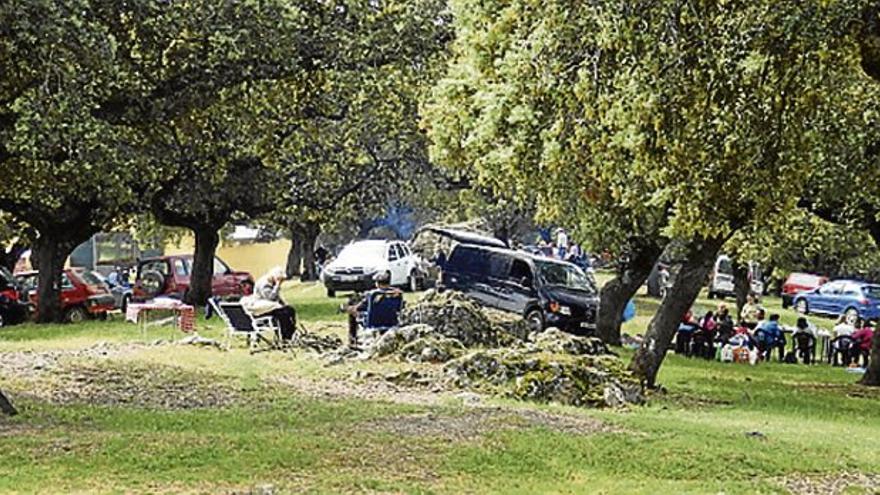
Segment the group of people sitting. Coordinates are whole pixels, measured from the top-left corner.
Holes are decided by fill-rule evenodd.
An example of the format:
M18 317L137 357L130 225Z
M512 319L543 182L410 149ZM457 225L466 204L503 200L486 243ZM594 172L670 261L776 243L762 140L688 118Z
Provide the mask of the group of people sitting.
M402 291L390 286L390 274L386 272L379 272L373 278L376 288L363 294L356 294L342 309L349 314L349 339L351 347L358 346L358 327L382 329L394 327L398 325L398 315L404 304ZM246 310L256 317L271 316L277 324L279 336L282 342L290 342L296 331L296 313L293 307L287 304L281 297L281 285L287 279L285 271L280 267L276 267L255 282L253 294L242 298L241 303Z
M778 351L779 361L812 363L815 359L816 343L819 337L828 337L833 364L847 366L862 362L867 366L874 330L870 322L860 320L849 322L842 316L832 333L818 329L804 317L799 317L793 330L784 329L780 322L780 315L766 313L753 296L749 297L739 314L739 318L735 323L726 304L720 304L716 311L708 311L702 318L696 319L691 311L685 315L679 327L675 341L675 353L708 359L733 360L770 360L774 351ZM791 334L792 349L787 351L786 331Z

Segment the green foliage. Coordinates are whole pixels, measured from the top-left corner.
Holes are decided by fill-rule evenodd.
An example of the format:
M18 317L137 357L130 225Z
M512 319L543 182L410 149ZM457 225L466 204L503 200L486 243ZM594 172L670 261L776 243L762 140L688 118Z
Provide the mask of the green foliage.
M475 167L478 182L521 195L537 193L540 213L546 218L587 217L597 226L588 236L610 243L623 243L630 232L652 232L669 221L665 232L676 237L727 235L754 218L770 219L794 202L812 165L809 154L822 135L806 126L817 108L810 95L831 89L821 67L840 50L852 48L837 37L842 14L838 4L792 1L730 2L536 2L532 1L494 2L452 1L457 35L452 65L426 105L425 125L433 141L432 157L440 163L457 168Z

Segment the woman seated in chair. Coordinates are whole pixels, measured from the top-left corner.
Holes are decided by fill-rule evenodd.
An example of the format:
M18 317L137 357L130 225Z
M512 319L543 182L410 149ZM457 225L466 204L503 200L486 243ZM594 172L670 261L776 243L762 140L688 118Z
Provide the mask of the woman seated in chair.
M242 306L256 316L272 316L278 325L282 341L288 341L292 339L296 326L296 315L295 310L284 302L280 295L281 285L286 278L286 274L283 268L275 267L257 281L252 295L242 299Z
M866 322L862 327L852 334L852 337L855 342L855 346L853 350L853 360L857 365L861 359L863 366L867 368L869 364L870 354L873 336L875 331L872 327L870 322Z

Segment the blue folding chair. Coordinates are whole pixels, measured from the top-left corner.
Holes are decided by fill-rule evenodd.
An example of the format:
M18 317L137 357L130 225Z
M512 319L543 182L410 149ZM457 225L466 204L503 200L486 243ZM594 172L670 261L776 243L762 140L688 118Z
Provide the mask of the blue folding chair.
M367 302L367 306L363 320L363 327L366 329L372 329L382 331L398 326L399 322L399 314L403 306L403 296L401 292L397 290L389 290L387 291L374 291L370 296Z

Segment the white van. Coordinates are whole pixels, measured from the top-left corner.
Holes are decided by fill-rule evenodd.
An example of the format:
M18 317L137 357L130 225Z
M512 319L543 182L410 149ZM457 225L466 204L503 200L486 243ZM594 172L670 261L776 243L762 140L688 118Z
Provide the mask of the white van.
M708 294L709 298L714 298L735 297L735 283L732 260L726 255L720 255L716 260L709 282ZM764 284L760 266L757 262L751 261L748 264L748 275L751 292L760 295L764 293Z

